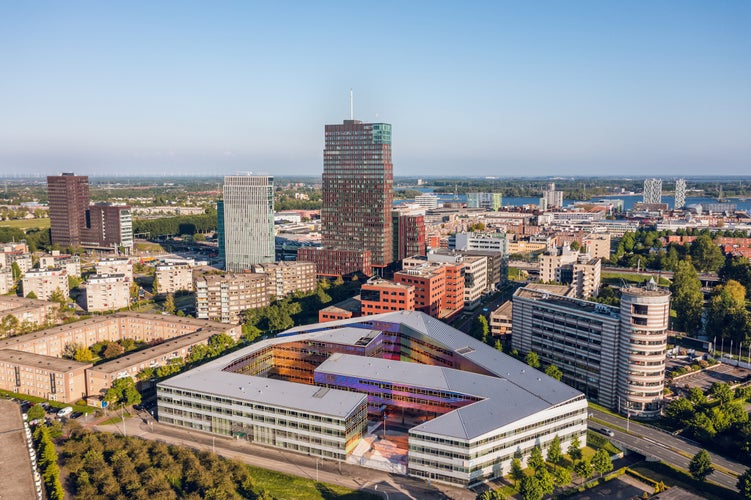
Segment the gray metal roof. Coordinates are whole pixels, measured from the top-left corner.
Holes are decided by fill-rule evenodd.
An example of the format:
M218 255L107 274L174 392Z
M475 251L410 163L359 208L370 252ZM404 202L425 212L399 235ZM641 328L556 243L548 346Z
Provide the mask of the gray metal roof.
M355 410L366 398L366 394L333 389L320 394L321 387L235 373L212 370L193 370L159 383L159 387L168 387L227 397L236 400L256 403L291 409L297 409L312 413L340 418L345 418Z
M221 371L237 359L269 346L306 339L325 339L329 342L338 335L343 335L345 344L353 343L374 331L393 330L412 337L426 336L488 373L482 374L456 369L348 355L333 355L317 369L322 370L340 370L344 373L370 375L384 380L429 388L440 388L484 398L483 400L453 411L418 426L414 430L444 436L470 440L534 414L583 396L582 393L424 313L415 311L401 311L369 316L296 327L286 331L282 336L262 341L172 378L160 384L221 394L242 380L252 379L255 386L264 387L267 383L288 384L297 388L273 385L274 391L254 392L252 400L323 413L335 411L337 403L333 398L331 407L324 403L325 397L318 401L310 396L318 387L231 373ZM235 398L249 393L233 390ZM276 394L277 386L281 392L282 396Z

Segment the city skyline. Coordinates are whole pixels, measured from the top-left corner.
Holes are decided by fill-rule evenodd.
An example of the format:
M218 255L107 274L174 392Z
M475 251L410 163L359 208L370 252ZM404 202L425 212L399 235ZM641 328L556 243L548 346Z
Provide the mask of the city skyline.
M356 120L391 123L398 138L394 145L394 175L449 175L457 170L480 176L611 175L622 169L632 175L741 175L748 172L751 145L745 136L751 127L751 67L749 63L751 5L740 1L721 4L672 2L619 5L602 3L511 5L479 2L467 6L437 3L351 5L334 2L323 4L294 3L286 6L228 3L218 8L197 3L130 4L126 6L40 3L6 6L0 25L0 56L6 62L0 97L5 119L0 124L0 176L23 172L50 174L73 170L87 176L123 172L138 176L155 171L222 176L250 170L278 175L320 175L321 123L337 123L349 115L349 89L354 87Z

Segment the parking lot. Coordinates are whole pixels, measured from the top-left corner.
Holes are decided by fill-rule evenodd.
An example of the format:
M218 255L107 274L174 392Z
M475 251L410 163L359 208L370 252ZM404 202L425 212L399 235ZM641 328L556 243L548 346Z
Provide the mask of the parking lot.
M719 364L705 370L682 377L675 382L675 385L682 388L687 387L698 387L705 391L709 390L713 383L718 382L728 383L732 385L742 382L748 378L751 378L751 370L746 369L724 364Z

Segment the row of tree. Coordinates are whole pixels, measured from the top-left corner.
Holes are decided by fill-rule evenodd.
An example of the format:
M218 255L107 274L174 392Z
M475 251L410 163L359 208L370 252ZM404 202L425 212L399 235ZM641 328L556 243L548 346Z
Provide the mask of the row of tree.
M33 434L37 452L38 464L45 486L48 498L52 500L63 500L64 496L64 490L60 478L60 469L58 465L58 455L48 429L45 425L38 425Z
M137 234L140 233L149 233L152 238L159 236L170 235L168 236L191 235L198 233L203 233L216 230L218 222L216 212L197 215L187 215L171 217L166 217L154 219L137 219L133 221L133 232Z

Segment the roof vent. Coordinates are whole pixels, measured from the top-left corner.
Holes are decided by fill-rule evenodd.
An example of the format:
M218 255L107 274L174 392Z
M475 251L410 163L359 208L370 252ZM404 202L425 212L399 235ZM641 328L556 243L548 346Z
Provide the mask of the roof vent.
M475 349L468 346L467 346L460 348L455 351L456 352L459 354L463 355L471 353L475 351Z

